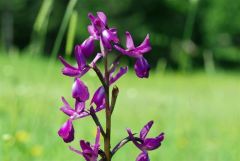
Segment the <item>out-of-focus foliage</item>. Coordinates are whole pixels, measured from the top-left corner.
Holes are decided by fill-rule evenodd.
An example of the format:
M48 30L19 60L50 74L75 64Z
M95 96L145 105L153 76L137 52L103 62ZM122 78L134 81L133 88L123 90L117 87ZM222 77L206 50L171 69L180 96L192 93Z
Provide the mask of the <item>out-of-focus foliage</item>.
M160 0L123 0L119 1L111 0L78 0L75 9L78 13L78 18L75 37L74 44L80 44L88 35L86 28L89 23L87 16L88 12L104 11L108 15L110 26L116 26L119 30L119 35L122 35L121 40L125 42L124 32L127 29L132 33L135 40L140 43L148 32L151 36L151 43L153 47L153 54L147 55L153 65L159 62L166 62L167 67L176 69L189 70L193 68L207 66L208 62L212 62L223 67L240 67L240 22L238 18L240 15L240 1L230 0ZM34 24L39 14L43 0L8 0L7 2L0 0L1 20L1 35L4 46L11 44L11 34L5 34L4 26L12 24L4 22L7 13L11 13L13 21L13 45L21 49L28 47L30 43ZM68 4L71 1L65 0L59 1L53 0L53 6L49 16L44 17L44 20L50 19L47 25L47 31L43 49L44 53L51 53L54 44ZM67 30L63 31L64 36L59 53L64 54L67 38Z

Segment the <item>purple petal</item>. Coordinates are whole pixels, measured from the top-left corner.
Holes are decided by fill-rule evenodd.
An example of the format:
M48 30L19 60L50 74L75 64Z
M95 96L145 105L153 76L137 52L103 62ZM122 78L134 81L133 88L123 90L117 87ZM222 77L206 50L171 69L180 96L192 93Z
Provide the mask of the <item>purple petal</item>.
M94 22L96 18L94 16L92 13L89 13L88 16L91 22Z
M150 41L149 36L149 35L148 33L144 40L135 50L136 50L140 53L142 54L145 53L149 52L151 49Z
M59 58L62 63L65 67L73 70L77 70L77 68L69 64L64 60L62 56L59 56Z
M104 30L103 30L101 38L102 38L102 40L104 47L108 49L112 49L111 41L112 42L118 43L119 41L116 30L115 29L111 29L111 30L106 29Z
M84 111L78 114L75 114L75 115L70 118L74 120L86 117L90 115L89 112Z
M74 139L74 129L72 123L72 119L71 121L70 119L66 121L62 126L58 132L58 134L64 141L65 142L67 143L73 141Z
M114 45L114 48L120 52L125 55L127 55L131 57L137 58L142 57L143 54L150 51L151 49L149 38L149 35L147 35L145 39L141 44L140 46L136 47L134 47L134 44L131 36L130 33L126 32L126 39L127 49L124 49L117 45Z
M77 77L81 75L82 75L80 71L81 70L75 69L73 69L65 67L62 71L63 74L67 76L73 77Z
M107 25L107 18L105 14L103 13L105 12L97 12L97 15L104 24L106 27Z
M100 148L100 129L101 128L97 127L97 132L95 141L94 150L95 154L98 154L99 146Z
M110 49L112 48L111 43L110 43L112 39L112 35L111 34L108 30L104 30L102 33L101 40L102 38L103 45L105 48Z
M113 45L115 46L113 47L121 53L130 57L137 58L141 57L142 56L141 53L140 53L134 49L132 50L124 49L121 47L117 45Z
M100 59L104 56L100 53L98 53L90 64L91 67L94 67L99 59Z
M69 116L73 116L75 113L76 112L72 109L64 107L61 107L60 110L65 113L65 114Z
M62 70L62 72L63 74L71 77L75 77L79 75L80 73L80 72L77 67L72 66L65 61L60 55L59 58L63 65L65 66Z
M86 64L86 60L84 55L82 49L81 45L76 45L75 48L75 57L78 65L78 69L81 70L85 68Z
M87 39L81 44L82 52L86 58L90 57L91 53L92 54L94 50L94 38L91 36Z
M147 152L143 151L144 152L140 153L136 159L136 161L150 161L149 157Z
M83 140L80 140L80 145L83 152L83 154L85 150L85 152L88 151L93 151L90 145L90 143Z
M89 92L87 86L78 78L77 77L72 87L72 97L76 99L78 99L78 101L83 101L83 102L89 99Z
M140 57L139 59L138 57L134 66L135 71L136 75L140 78L148 78L149 76L150 65L149 65L147 61L144 57Z
M126 73L127 73L128 69L127 65L126 67L121 67L119 71L116 75L115 77L111 77L110 80L110 84L113 84L115 82L122 76Z
M126 34L126 46L128 50L131 50L135 48L133 40L131 34L128 32L124 33Z
M136 139L135 140L133 133L132 135L131 129L127 128L127 130L129 137L131 140L135 145L137 147L141 150L142 150L142 145L138 143Z
M64 107L68 108L72 108L71 107L64 97L62 97L62 101L64 105Z
M140 137L141 139L145 139L146 137L146 136L151 128L153 124L153 121L149 121L142 129L140 132Z
M69 145L69 149L74 152L80 155L83 155L81 151L77 150L74 148L70 146Z
M161 138L148 138L144 140L143 147L144 150L149 150L147 151L152 150L154 150L158 148L159 146L160 148L161 143L163 140L163 138L159 139Z
M88 27L88 31L91 36L93 36L94 39L99 39L98 35L97 37L97 32L94 27L95 26L89 25Z
M94 95L91 101L91 105L93 102L95 104L97 108L103 105L104 105L105 101L105 98L104 87L102 86L98 88L94 94Z
M85 110L85 102L80 102L76 100L75 105L75 111L79 114Z

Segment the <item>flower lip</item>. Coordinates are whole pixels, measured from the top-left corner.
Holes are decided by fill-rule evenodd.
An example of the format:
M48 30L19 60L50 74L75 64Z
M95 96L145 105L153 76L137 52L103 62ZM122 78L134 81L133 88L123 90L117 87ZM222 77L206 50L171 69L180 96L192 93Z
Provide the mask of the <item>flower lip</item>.
M74 129L72 123L72 121L73 120L69 119L62 125L63 126L59 129L58 134L64 141L64 142L68 143L74 140Z
M147 78L149 77L150 65L149 65L147 60L143 57L140 57L139 59L138 57L135 63L134 68L136 75L140 78Z

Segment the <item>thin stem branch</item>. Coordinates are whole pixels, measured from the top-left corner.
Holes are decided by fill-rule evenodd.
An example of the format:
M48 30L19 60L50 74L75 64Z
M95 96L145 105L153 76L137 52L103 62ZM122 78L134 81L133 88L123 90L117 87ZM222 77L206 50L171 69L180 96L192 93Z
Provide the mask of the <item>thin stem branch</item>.
M95 66L92 67L88 66L94 70L102 84L105 90L108 88L102 73L101 72L99 68L95 65Z
M130 137L125 137L127 138L122 139L113 149L111 153L112 156L121 148L130 141L131 141ZM135 139L140 141L139 138L135 137Z
M109 79L108 64L108 60L106 52L104 55L105 55L104 60L105 76L106 86L107 84L105 91L105 98L106 110L105 108L106 116L106 136L104 138L104 150L106 155L106 159L107 161L111 161L111 153L110 149L111 147L110 143L111 133L111 112L109 104Z
M121 54L119 54L115 59L111 65L109 69L110 72L116 65L120 59L123 55Z
M90 110L90 114L92 117L92 118L97 126L100 128L100 131L103 137L105 137L106 136L105 131L104 131L102 126L93 108L91 106Z

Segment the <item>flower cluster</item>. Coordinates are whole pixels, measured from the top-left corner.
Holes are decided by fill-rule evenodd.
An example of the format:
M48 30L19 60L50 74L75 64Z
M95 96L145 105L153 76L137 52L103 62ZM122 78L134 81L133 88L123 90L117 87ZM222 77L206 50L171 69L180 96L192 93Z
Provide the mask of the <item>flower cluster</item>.
M148 78L149 74L150 66L147 61L143 56L143 55L151 50L149 35L147 35L143 42L139 46L135 47L134 42L130 33L126 31L126 49L121 45L117 33L117 29L108 27L106 15L102 12L97 12L96 17L90 12L88 16L91 22L91 23L88 27L89 36L81 45L76 45L74 51L77 67L71 65L60 56L59 58L64 66L62 73L67 76L75 78L72 87L72 98L76 101L73 109L63 96L62 98L63 106L60 108L62 112L68 116L68 118L58 131L58 135L62 138L64 142L68 143L74 140L74 130L73 121L91 116L97 127L97 132L95 144L93 145L84 140L80 140L80 146L82 151L76 149L72 147L69 149L83 156L88 161L97 161L100 155L102 161L103 160L110 161L112 157L116 152L119 149L127 142L131 141L143 152L137 157L137 161L149 161L148 151L153 150L159 147L164 138L163 132L155 138L146 138L147 135L154 121L150 121L147 125L146 124L140 132L140 137L135 137L131 130L127 128L128 135L127 139L121 140L119 145L118 143L113 150L110 149L111 119L118 93L118 89L116 85L112 88L112 95L109 94L109 90L112 85L128 71L128 67L119 67L118 72L119 61L122 56L128 56L136 59L134 67L136 75L140 78ZM102 84L95 92L93 95L89 105L87 105L87 101L89 100L90 96L88 88L80 78L86 74L90 70L94 70ZM97 116L97 112L101 111L105 109L106 115L106 129L104 130ZM86 62L88 58L93 55L95 48L95 41L99 42L101 51L96 54L93 60L89 63ZM115 60L110 64L108 61L108 54L114 50L118 52ZM105 71L103 72L97 67L97 63L102 59L104 60L104 67ZM100 133L104 139L104 150L100 149Z

